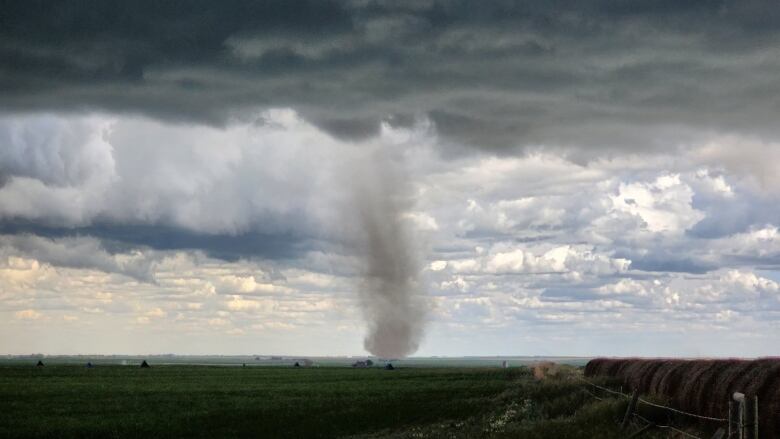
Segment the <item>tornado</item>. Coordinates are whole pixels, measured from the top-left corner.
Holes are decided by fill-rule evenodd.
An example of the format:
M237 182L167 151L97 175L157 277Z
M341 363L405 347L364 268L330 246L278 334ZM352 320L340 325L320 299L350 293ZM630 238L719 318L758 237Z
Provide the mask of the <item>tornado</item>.
M421 265L420 253L411 223L404 215L412 205L411 188L407 178L403 178L402 166L390 154L376 149L359 158L351 185L354 195L356 219L355 236L355 249L360 273L358 285L359 301L368 328L364 341L365 350L381 358L403 358L415 352L418 348L423 334L426 311L424 296L420 281Z

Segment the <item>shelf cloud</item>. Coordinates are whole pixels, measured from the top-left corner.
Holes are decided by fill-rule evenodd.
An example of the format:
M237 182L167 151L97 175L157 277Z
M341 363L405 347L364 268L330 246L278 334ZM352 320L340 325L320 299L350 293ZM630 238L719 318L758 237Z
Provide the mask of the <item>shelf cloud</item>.
M645 2L627 5L607 1L515 2L439 1L407 2L357 1L331 2L230 0L217 5L207 1L183 4L153 2L10 2L0 20L0 86L6 111L96 109L220 125L250 108L292 107L307 120L337 137L356 140L377 134L382 120L402 125L421 115L433 121L444 140L464 147L504 151L538 145L565 147L588 160L594 153L674 148L713 131L776 137L777 59L780 35L777 8L760 1Z

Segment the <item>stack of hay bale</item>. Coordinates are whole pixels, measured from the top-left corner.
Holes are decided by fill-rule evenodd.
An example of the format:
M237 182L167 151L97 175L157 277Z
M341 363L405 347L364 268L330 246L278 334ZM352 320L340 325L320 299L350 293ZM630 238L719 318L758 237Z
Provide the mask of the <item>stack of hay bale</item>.
M766 358L754 360L729 359L703 360L620 358L596 358L587 363L584 375L588 377L605 376L617 379L625 386L642 394L651 395L665 399L675 408L706 416L724 418L728 417L728 402L734 392L743 393L749 400L758 395L760 425L763 437L771 438L780 436L780 389L780 358Z

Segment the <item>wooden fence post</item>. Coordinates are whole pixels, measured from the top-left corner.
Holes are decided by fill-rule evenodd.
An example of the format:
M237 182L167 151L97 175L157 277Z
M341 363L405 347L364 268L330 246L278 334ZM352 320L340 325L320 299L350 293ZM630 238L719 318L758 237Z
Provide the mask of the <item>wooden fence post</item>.
M721 427L715 432L711 439L723 439L726 434L726 431Z
M751 415L752 422L751 427L752 435L747 437L754 439L759 439L759 415L758 396L754 395L751 406L752 406L752 417Z
M743 393L735 392L732 397L735 403L732 408L730 415L730 424L733 424L732 431L732 436L741 439L747 439L745 436L745 397Z
M755 408L754 399L746 397L743 402L744 411L743 418L743 428L744 432L743 437L746 439L754 439L755 425Z
M621 424L621 430L624 430L627 426L634 411L638 402L639 394L636 389L633 393L625 414L623 420Z
M728 419L727 423L728 427L727 437L728 439L732 439L733 427L733 411L734 413L733 403L731 399L729 399L728 404Z
M640 436L646 432L654 428L655 428L655 424L650 423L646 425L642 428L629 436L628 435L628 439L631 439L636 438Z

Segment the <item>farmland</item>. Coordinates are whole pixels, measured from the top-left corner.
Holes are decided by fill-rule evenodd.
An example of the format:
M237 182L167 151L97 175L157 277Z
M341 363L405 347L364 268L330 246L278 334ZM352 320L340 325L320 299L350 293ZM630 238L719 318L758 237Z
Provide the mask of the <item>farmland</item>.
M48 365L17 364L0 366L0 437L119 437L351 437L355 438L392 437L568 437L573 438L622 437L616 423L625 407L625 401L592 398L574 378L580 371L570 365L539 381L528 368L400 367L391 372L378 368L313 367L309 368L154 365L149 370L133 366L99 365L90 369L80 365Z

